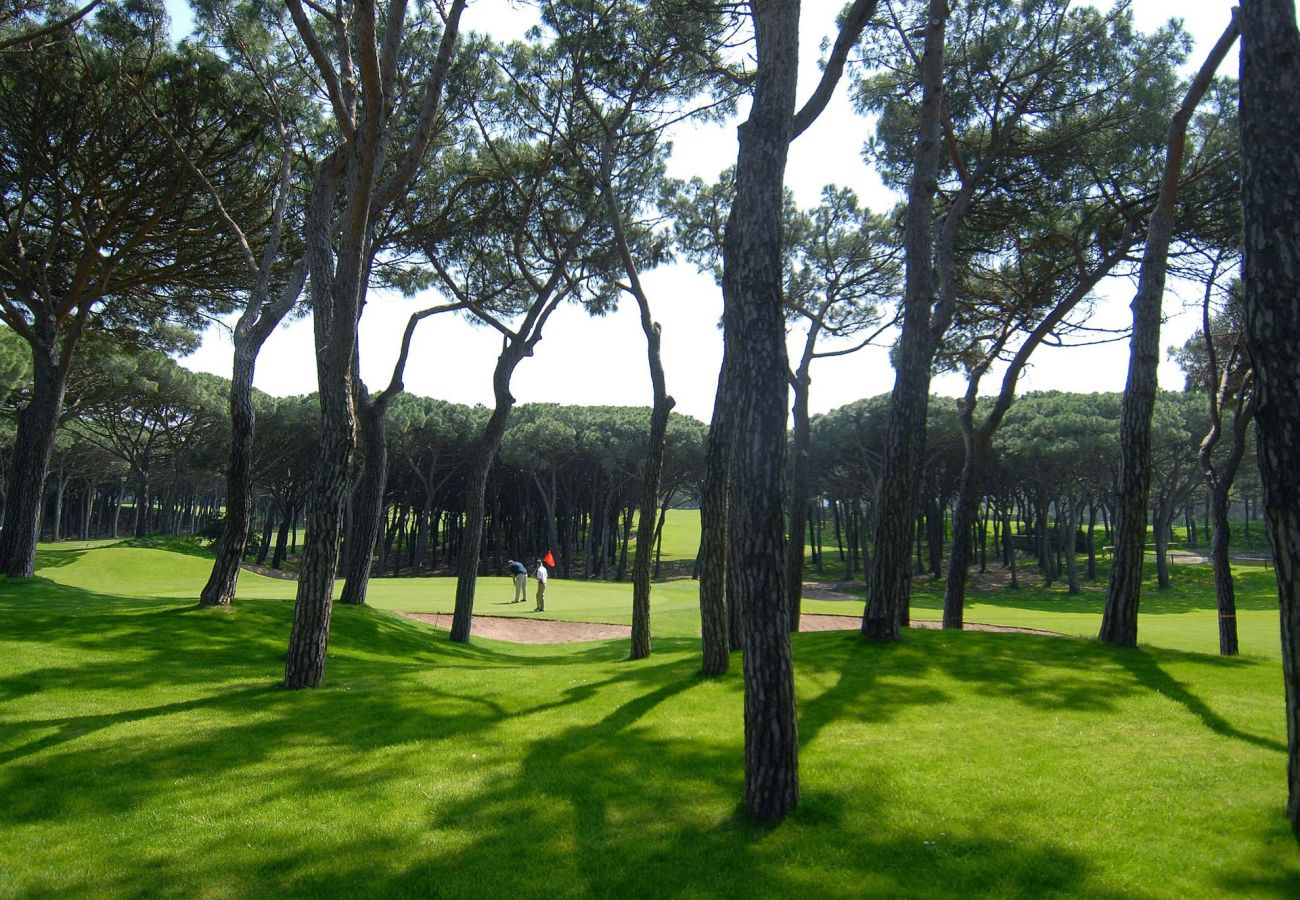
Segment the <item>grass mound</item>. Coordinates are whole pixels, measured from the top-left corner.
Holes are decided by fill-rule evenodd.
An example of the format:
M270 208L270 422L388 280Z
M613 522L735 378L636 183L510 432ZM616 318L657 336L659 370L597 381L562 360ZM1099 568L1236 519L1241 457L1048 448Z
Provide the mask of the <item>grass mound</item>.
M652 658L630 664L623 641L564 646L453 645L427 628L373 608L336 608L326 687L301 693L279 690L293 584L243 575L240 601L230 610L200 609L193 603L208 569L201 559L156 548L115 546L42 552L37 580L0 587L0 895L379 896L1182 896L1300 896L1300 856L1283 815L1285 740L1277 662L1159 649L1120 651L1086 640L996 634L916 632L900 645L879 648L836 633L796 635L803 801L795 817L776 829L756 829L737 813L742 773L740 658L725 679L698 678L698 644L668 591ZM410 603L444 586L408 579L382 587L383 603ZM576 608L617 603L563 582Z

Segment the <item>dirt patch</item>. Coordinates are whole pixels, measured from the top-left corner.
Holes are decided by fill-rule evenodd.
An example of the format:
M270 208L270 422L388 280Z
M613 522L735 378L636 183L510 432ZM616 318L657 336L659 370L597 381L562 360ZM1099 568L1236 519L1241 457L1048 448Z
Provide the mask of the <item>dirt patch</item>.
M472 633L480 637L523 644L555 644L627 638L630 634L630 626L604 623L583 623L528 617L477 616L473 617ZM861 628L861 617L806 613L801 616L800 632L853 631ZM1053 632L1032 629L971 623L966 623L964 630L1060 636ZM401 612L400 615L446 630L451 628L452 614ZM938 629L939 622L914 620L910 624L916 628Z
M474 615L471 629L472 634L489 639L528 644L553 644L602 640L630 637L630 626L599 623L582 623L527 617L507 617ZM402 616L420 621L440 629L451 630L452 614L400 612Z

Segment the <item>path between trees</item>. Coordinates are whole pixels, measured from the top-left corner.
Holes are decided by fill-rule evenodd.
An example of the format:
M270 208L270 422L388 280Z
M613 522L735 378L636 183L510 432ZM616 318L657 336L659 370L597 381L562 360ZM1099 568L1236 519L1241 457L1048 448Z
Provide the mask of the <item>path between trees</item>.
M604 623L586 623L527 617L508 617L475 615L471 632L479 637L524 644L555 644L625 638L630 636L630 626ZM861 628L861 616L818 614L803 614L800 623L800 632L853 631ZM399 612L402 616L422 622L444 630L450 630L452 617L450 613ZM967 623L964 630L1061 636L1059 633L1034 629L971 623ZM915 628L937 629L941 624L937 621L912 620L911 626Z

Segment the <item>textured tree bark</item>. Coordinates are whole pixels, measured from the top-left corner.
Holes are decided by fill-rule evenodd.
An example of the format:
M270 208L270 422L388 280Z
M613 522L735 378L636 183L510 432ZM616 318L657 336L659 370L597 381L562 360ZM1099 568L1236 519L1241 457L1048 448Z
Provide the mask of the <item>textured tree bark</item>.
M1161 316L1169 246L1173 236L1176 198L1183 165L1187 126L1216 71L1238 34L1236 16L1207 58L1171 121L1159 199L1150 221L1136 294L1132 303L1133 319L1129 370L1121 413L1121 467L1116 494L1114 556L1099 638L1119 646L1136 646L1150 479L1150 425L1157 386Z
M485 500L487 477L505 432L515 400L508 387L514 370L526 351L519 344L507 348L499 358L494 371L494 387L495 405L477 449L473 468L466 483L466 502L465 525L457 561L457 579L455 601L450 639L458 643L466 643L470 640L477 574L480 560L485 514Z
M1219 626L1220 649L1221 655L1237 655L1239 651L1235 609L1235 591L1232 579L1229 546L1230 529L1228 511L1228 490L1217 487L1210 489L1213 527L1210 553L1214 574Z
M800 619L806 535L805 528L811 488L811 433L809 409L810 378L809 369L811 346L819 329L818 323L813 323L803 362L794 374L793 435L791 451L791 479L789 513L789 537L786 549L785 574L788 599L790 632L798 632Z
M277 303L265 306L270 260L266 260L263 271L258 272L254 298L236 325L233 335L234 355L228 402L232 428L226 482L226 523L215 549L215 559L208 579L200 595L200 606L224 606L232 603L236 592L240 568L251 529L253 506L252 450L255 433L255 408L253 402L253 384L257 357L263 344L300 295L305 279L305 266L300 260L289 275L289 282ZM286 183L281 190L289 190Z
M284 682L287 688L316 687L323 681L333 603L333 590L337 566L342 506L347 492L350 461L355 442L355 417L352 401L350 366L351 351L348 347L348 361L340 365L318 365L322 414L317 468L307 506L307 535L304 545ZM317 326L318 348L322 341L347 339Z
M318 165L307 211L304 241L307 272L310 276L322 426L318 461L307 513L307 529L286 666L286 688L316 687L323 679L343 507L347 494L355 432L352 378L359 315L372 257L372 216L391 204L411 181L431 142L465 0L455 0L447 12L438 54L424 87L413 137L383 183L378 178L392 139L390 82L394 75L406 10L403 4L388 4L381 37L374 0L358 0L338 31L336 53L346 64L347 92L340 89L338 71L327 57L300 1L288 0L289 11L327 85L337 126L345 140ZM344 200L341 210L335 207L340 194Z
M735 199L724 233L723 263L724 330L730 377L734 378L730 554L742 609L745 697L745 809L759 822L777 822L798 804L798 737L784 570L784 488L788 374L782 282L783 176L792 132L797 72L799 8L797 3L756 0L750 5L755 29L758 65L749 119L740 126Z
M1219 403L1212 403L1212 428L1201 445L1200 461L1207 485L1211 524L1210 556L1214 573L1219 623L1221 655L1237 655L1238 639L1236 623L1235 590L1232 578L1229 550L1230 534L1230 490L1246 450L1248 426L1254 419L1255 394L1244 387L1238 394L1232 429L1232 444L1227 458L1218 466L1214 462L1211 454L1220 437L1222 409Z
M0 540L0 573L11 578L31 578L34 572L35 552L49 463L62 407L67 373L54 357L33 347L33 392L27 406L18 413L16 435Z
M253 507L252 482L252 444L255 426L255 413L252 396L256 349L244 345L237 338L229 396L229 410L231 418L231 442L226 487L226 522L215 548L215 560L208 579L200 595L200 606L223 606L231 604L235 594L239 572L251 527Z
M991 434L964 430L965 455L954 519L953 540L945 588L943 628L961 630L964 624L964 606L966 578L972 551L972 527L977 518L980 495L987 467Z
M933 259L933 200L938 187L943 89L944 42L948 10L946 0L930 0L921 65L922 97L914 171L909 187L905 229L905 273L903 326L895 363L896 375L886 430L877 503L878 509L866 608L862 625L863 636L876 641L898 641L910 610L910 555L919 466L923 454L931 359L934 347L931 331L931 312L935 297Z
M666 432L670 413L676 401L667 394L665 378L660 355L661 330L658 324L649 322L649 308L643 297L638 296L647 344L647 350L653 390L653 403L647 449L646 468L644 472L638 517L636 550L633 565L633 608L630 659L649 657L651 650L650 614L651 566L659 490L666 446Z
M729 608L735 601L728 595L729 547L728 501L729 492L731 425L729 411L732 406L725 348L706 447L706 466L701 495L700 597L703 662L702 671L705 676L718 676L728 672L730 659Z
M1241 6L1242 25L1240 122L1243 169L1244 277L1247 345L1256 379L1258 446L1267 528L1272 543L1279 597L1288 740L1287 815L1300 837L1300 471L1295 464L1300 452L1300 269L1300 123L1300 42L1294 4L1288 0L1244 0Z
M367 255L368 201L373 173L355 159L347 166L351 212L336 260L333 239L333 203L340 190L344 156L336 154L322 164L313 187L305 239L311 284L321 420L317 462L307 505L307 528L297 587L294 617L290 636L284 684L287 688L317 687L323 679L333 602L333 588L337 569L342 508L347 494L352 454L356 441L352 373L357 321Z
M281 568L287 556L289 541L297 509L296 508L297 500L294 492L287 492L281 501L281 518L277 533L270 567L277 570Z
M340 598L342 604L361 605L365 603L374 552L381 528L383 516L383 498L388 468L385 417L386 408L370 402L363 387L358 383L359 428L363 455L361 478L354 495L352 531L345 548L343 571L345 582Z

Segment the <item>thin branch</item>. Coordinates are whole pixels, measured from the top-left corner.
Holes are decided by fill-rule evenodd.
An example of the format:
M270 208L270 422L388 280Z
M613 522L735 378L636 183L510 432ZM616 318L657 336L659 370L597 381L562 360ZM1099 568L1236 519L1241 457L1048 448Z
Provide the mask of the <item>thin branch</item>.
M794 117L790 140L797 138L817 119L826 107L843 72L849 52L857 42L868 21L875 12L879 0L856 0L843 18L838 36L819 83L813 93Z
M24 33L5 40L0 41L0 53L16 45L40 39L58 31L81 20L103 2L103 0L94 0L80 9L59 20L31 32Z
M467 308L466 302L458 302L430 307L411 314L404 332L398 358L395 364L389 384L372 402L375 407L382 409L399 393L404 389L403 378L414 332L420 321L433 315Z
M344 99L342 88L336 71L324 49L316 32L302 7L300 0L286 0L291 16L298 31L323 80L341 132L345 140L350 140L354 134L355 124L350 110Z

